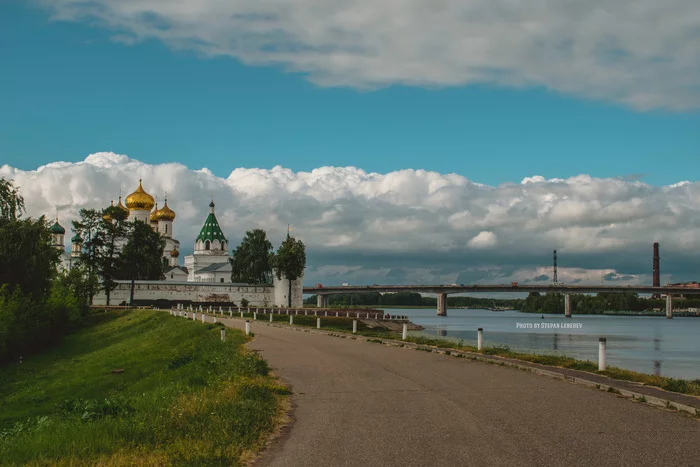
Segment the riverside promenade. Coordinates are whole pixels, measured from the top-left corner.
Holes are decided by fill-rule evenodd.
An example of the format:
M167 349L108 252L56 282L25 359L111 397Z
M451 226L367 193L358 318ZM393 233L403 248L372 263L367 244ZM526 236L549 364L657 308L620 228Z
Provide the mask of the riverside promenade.
M292 422L262 455L256 465L267 466L434 466L571 465L578 466L697 465L700 460L700 421L687 415L653 407L598 390L512 368L346 338L253 322L254 340L248 345L268 361L274 372L292 387ZM238 319L222 319L226 325L242 329L245 321Z

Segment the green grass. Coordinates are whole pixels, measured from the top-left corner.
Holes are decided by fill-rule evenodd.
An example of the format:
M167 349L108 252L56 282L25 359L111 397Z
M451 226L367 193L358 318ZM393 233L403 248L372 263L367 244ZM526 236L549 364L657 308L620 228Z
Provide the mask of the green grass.
M242 346L247 340L242 333L227 328L227 342L220 342L220 326L173 317L163 312L136 310L108 312L91 316L86 328L65 338L59 347L17 363L0 368L0 459L2 464L66 465L85 464L123 465L131 464L148 465L180 464L199 465L237 465L250 459L262 446L278 425L286 409L288 391L271 377L266 362ZM113 369L123 369L124 373L112 374Z

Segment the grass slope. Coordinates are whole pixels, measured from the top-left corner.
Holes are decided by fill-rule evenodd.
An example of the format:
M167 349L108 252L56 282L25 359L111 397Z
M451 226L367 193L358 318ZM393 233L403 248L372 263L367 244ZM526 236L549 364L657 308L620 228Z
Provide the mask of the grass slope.
M121 465L128 464L151 465L176 464L205 465L237 465L251 458L263 445L284 411L287 391L270 376L265 362L241 345L247 340L240 332L228 329L226 343L220 341L220 326L176 318L162 312L140 310L136 311L117 311L92 316L86 328L66 338L59 347L25 361L0 368L0 464L68 465L83 464ZM113 369L124 369L124 373L112 374Z

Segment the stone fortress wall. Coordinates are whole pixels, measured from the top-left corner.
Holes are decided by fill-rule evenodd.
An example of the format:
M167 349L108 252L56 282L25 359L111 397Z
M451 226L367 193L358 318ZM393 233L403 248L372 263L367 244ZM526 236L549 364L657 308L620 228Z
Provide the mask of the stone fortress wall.
M135 281L134 294L134 306L159 305L173 306L179 303L200 305L239 306L242 299L246 299L250 305L258 307L287 306L288 283L286 279L278 280L275 276L273 285L258 285L227 283L204 282L146 281ZM118 285L110 294L110 305L130 304L131 281L117 281ZM292 307L300 309L303 305L303 277L292 282ZM93 305L106 305L106 294L101 290L94 298Z

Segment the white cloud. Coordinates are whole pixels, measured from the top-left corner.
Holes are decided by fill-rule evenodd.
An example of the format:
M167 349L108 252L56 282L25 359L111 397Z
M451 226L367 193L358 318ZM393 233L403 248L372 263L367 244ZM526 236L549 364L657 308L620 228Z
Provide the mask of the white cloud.
M492 232L488 231L482 231L476 235L476 236L469 240L468 245L470 248L477 249L486 249L494 247L497 243L497 239L496 235Z
M318 85L372 88L395 84L418 86L452 86L481 83L512 87L539 86L574 95L617 102L639 109L695 109L700 107L700 3L696 0L588 0L558 1L530 0L515 2L508 0L409 0L399 1L355 0L233 0L229 1L211 0L34 0L50 9L58 20L88 21L113 31L115 40L127 44L150 39L159 40L178 50L192 50L207 56L230 56L253 65L280 65L290 71L305 73Z
M55 162L27 172L5 165L0 168L0 176L15 179L25 197L29 215L53 215L58 206L62 224L69 230L81 207L103 208L121 192L126 195L137 187L139 177L144 179L144 188L162 202L167 192L169 205L176 211L175 233L186 255L206 216L211 196L215 198L218 218L232 245L237 245L247 229L265 228L275 245L282 240L290 223L294 235L306 242L309 254L309 283L322 282L324 267L346 272L340 282L353 282L358 274L368 283L405 282L414 279L426 283L524 280L542 275L537 268L549 268L553 248L558 250L561 268L615 272L624 276L647 277L651 268L651 244L657 240L662 245L662 271L670 277L695 279L700 258L700 182L687 182L661 187L617 179L598 179L585 175L526 184L508 183L497 186L478 185L459 175L412 170L402 170L385 174L369 173L354 167L321 167L308 172L295 172L279 166L272 169L237 168L224 179L204 169L195 170L178 163L152 165L112 153L95 153L76 163ZM587 280L597 281L597 275L587 273Z

